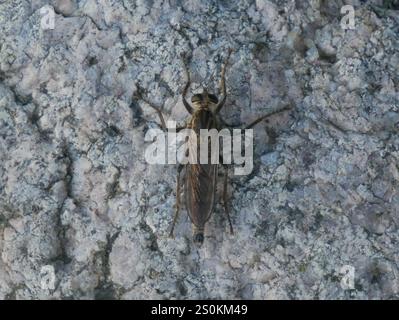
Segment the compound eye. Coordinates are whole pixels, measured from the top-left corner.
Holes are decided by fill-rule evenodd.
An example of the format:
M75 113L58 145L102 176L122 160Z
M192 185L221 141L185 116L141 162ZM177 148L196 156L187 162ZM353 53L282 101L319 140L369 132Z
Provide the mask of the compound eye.
M218 99L216 95L212 94L209 94L208 96L210 101L215 104L219 103L218 102Z
M202 94L196 94L192 96L191 101L193 103L202 101Z

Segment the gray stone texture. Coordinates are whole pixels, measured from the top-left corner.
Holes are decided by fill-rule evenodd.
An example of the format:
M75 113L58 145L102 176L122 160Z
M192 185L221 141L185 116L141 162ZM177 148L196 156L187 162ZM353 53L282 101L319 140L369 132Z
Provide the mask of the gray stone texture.
M201 298L246 299L399 299L399 137L399 6L396 1L352 1L356 10L355 29L342 30L340 8L346 1L180 0L87 0L25 1L8 0L0 2L0 299L197 299ZM186 81L179 55L184 52L191 54L192 92L198 92L201 86L218 87L220 67L229 47L234 49L227 73L228 99L221 115L230 123L248 123L260 115L288 104L293 109L272 117L255 128L254 171L248 176L230 178L229 195L235 234L229 235L227 222L219 203L207 226L204 245L198 249L192 242L191 224L184 209L175 231L175 240L167 237L174 210L176 167L172 165L149 165L144 161L145 133L158 122L156 113L134 95L140 85L148 99L162 106L167 118L181 122L188 118L179 95ZM54 30L43 28L41 8L49 4L55 11ZM349 265L355 270L354 287L343 288L341 269Z

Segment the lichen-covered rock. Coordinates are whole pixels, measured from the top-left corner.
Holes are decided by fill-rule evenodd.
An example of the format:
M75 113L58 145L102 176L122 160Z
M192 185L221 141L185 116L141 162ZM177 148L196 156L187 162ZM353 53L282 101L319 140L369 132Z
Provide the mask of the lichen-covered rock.
M328 299L399 298L399 90L399 9L393 1L352 1L356 12L354 30L344 30L341 25L343 1L210 1L135 1L56 0L52 1L1 1L0 6L0 299L108 299L240 298L253 299ZM153 104L162 105L167 118L182 123L187 117L180 95L186 79L179 55L190 53L193 93L203 86L217 89L221 64L229 48L234 49L227 73L228 99L222 114L228 123L248 123L264 113L286 105L292 105L291 111L275 115L255 128L255 166L251 175L232 178L228 188L235 235L229 235L227 222L219 203L207 226L204 245L199 249L192 243L190 222L183 208L173 239L167 237L174 210L176 169L173 165L149 165L144 158L146 130L156 126L157 116L138 96L138 87Z

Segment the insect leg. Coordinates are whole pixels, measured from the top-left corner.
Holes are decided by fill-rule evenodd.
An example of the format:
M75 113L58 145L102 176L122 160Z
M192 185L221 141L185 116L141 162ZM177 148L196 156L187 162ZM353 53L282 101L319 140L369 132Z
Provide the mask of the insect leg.
M144 103L145 102L152 108L157 112L158 116L159 117L161 122L161 126L164 131L167 131L166 124L162 113L159 107L154 105L150 101L143 99Z
M258 118L252 122L248 125L241 129L249 129L253 127L260 122L273 115L277 114L281 112L286 111L291 109L291 106L287 105L282 108L271 112ZM224 128L231 129L236 129L241 128L241 125L231 124L230 124L226 122L220 117L217 119L220 121Z
M173 237L174 229L176 223L179 215L180 207L180 175L183 168L183 165L180 164L178 167L177 174L177 180L176 193L176 197L175 212L169 236L172 237Z
M187 65L187 58L185 54L182 54L182 58L185 72L186 73L187 81L182 93L182 100L185 107L187 111L191 114L193 114L193 110L194 111L190 104L187 102L186 97L188 89L190 86L191 82L190 75Z
M227 198L228 172L228 167L225 165L223 165L225 172L224 179L223 196L223 200L224 210L229 223L230 231L231 234L234 234L232 223L230 217L229 210L227 202Z
M226 93L225 76L226 68L232 51L231 47L228 51L228 54L224 63L222 67L221 74L221 80L220 85L223 97L222 99L217 105L215 109L215 113L217 114L222 108L226 100Z
M161 122L161 126L164 131L167 131L166 124L165 120L164 119L163 114L160 107L155 105L142 95L143 88L139 87L137 89L137 96L143 101L156 111Z
M245 129L249 129L253 127L260 122L269 117L275 114L291 109L291 106L289 105L287 105L282 108L271 112L267 114L262 116L255 120L245 127L243 128Z
M178 132L182 130L187 128L187 124L183 125L185 126L180 126L176 128L176 132Z

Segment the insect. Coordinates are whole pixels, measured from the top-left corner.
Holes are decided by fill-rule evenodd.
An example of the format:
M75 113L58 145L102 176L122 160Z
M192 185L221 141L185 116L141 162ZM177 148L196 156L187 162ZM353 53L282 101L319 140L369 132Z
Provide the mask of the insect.
M218 176L218 164L213 164L209 161L208 164L195 164L191 163L183 165L179 164L177 171L176 200L174 216L170 231L170 236L173 237L175 225L178 219L181 207L181 192L184 191L184 203L193 227L193 240L195 244L199 245L203 244L205 227L214 210L216 201L216 188ZM226 101L226 82L225 78L226 70L232 50L229 48L227 56L222 66L220 83L221 99L203 87L202 93L194 94L191 99L191 104L186 100L187 93L191 83L189 70L187 64L187 56L182 54L182 58L187 79L186 84L182 92L182 100L185 108L191 116L184 127L177 128L178 131L184 128L193 129L198 136L201 129L215 129L219 130L224 127L234 128L226 124L219 114ZM230 216L227 200L228 166L221 164L224 168L223 193L222 192L224 212L229 225L230 233L233 234L233 227ZM138 92L140 98L156 111L160 119L163 130L167 131L163 114L160 107L155 105L142 96L140 88ZM249 129L266 118L273 114L289 109L288 106L260 117L243 129Z

